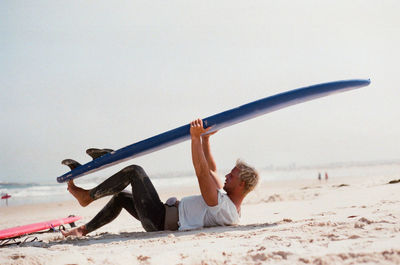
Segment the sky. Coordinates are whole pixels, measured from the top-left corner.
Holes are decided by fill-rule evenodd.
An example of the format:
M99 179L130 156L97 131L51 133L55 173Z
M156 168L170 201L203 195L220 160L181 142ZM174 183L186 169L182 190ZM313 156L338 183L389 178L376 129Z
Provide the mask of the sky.
M295 1L103 1L51 1L47 0L29 1L4 0L0 4L0 144L0 181L15 182L55 182L57 177L68 171L60 162L65 158L73 158L83 163L90 161L84 150L93 147L117 149L185 124L196 118L203 118L255 100L293 89L325 82L350 79L371 79L371 86L289 107L219 131L212 139L212 149L218 166L222 171L232 167L238 157L259 168L274 165L311 165L353 161L369 161L399 159L400 111L398 82L400 54L400 1L321 1L317 0ZM185 142L93 174L97 176L111 174L130 164L141 164L150 176L179 171L191 171L190 142Z

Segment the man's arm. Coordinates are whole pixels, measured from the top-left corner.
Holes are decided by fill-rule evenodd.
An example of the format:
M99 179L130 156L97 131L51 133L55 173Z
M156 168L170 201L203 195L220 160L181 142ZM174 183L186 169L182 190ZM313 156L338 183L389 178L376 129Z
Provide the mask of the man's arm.
M202 146L205 157L208 163L209 168L211 172L210 173L218 189L222 189L223 187L223 185L217 174L217 169L215 161L213 156L211 152L210 143L209 137L217 132L216 130L215 132L205 135L202 136Z
M201 138L202 134L209 130L203 128L203 123L201 119L199 119L192 122L191 123L190 131L191 135L191 142L192 160L198 181L201 193L204 200L208 206L214 206L218 204L218 195L217 190L218 188L211 173L210 168L205 155L203 149Z

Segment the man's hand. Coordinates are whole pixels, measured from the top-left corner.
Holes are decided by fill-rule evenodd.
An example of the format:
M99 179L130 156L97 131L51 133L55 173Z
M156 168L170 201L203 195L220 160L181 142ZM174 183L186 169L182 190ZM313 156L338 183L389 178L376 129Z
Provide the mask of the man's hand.
M211 129L211 127L210 127L206 129L203 128L203 121L200 119L199 119L192 121L190 124L190 130L191 138L200 138L201 135L205 133Z

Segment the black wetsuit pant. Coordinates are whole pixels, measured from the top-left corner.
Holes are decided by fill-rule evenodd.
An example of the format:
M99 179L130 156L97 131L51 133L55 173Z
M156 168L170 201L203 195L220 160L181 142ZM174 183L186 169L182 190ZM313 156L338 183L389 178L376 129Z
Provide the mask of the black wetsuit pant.
M115 219L119 214L123 208L142 223L143 228L148 232L164 230L165 208L149 178L145 172L140 166L133 165L125 168L112 176L96 187L90 190L90 196L95 200L110 195L114 195L110 201L105 206L86 226L88 233L93 231L101 227ZM132 188L132 193L123 191L130 183Z

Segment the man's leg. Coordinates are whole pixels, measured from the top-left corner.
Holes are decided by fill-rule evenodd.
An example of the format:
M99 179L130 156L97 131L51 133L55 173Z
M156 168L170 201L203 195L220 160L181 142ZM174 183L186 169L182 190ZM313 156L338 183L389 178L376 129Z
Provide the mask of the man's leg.
M132 194L129 192L123 191L113 196L113 197L94 218L87 224L68 231L61 231L64 236L71 236L69 235L78 236L83 236L109 223L115 219L120 213L123 208L129 212L134 217L139 220L136 210L132 201Z
M141 222L144 229L149 232L152 231L159 231L164 229L165 212L165 208L159 197L157 192L146 173L141 166L133 165L127 167L111 177L89 192L91 198L96 199L113 194L115 191L123 189L130 183L132 188L132 193L130 197L130 204L128 200L117 197L118 207L120 207L119 212L111 210L110 209L116 208L114 200L117 198L115 196L94 219L87 225L92 232L94 227L101 223L101 226L113 220L119 213L123 207L132 215Z
M85 234L98 228L113 220L120 212L122 208L126 209L136 218L140 220L146 231L154 231L163 230L165 214L165 208L149 178L143 169L139 166L134 165L125 168L112 176L96 187L90 190L84 190L69 183L69 190L78 200L81 205L85 206L94 200L110 195L118 194L127 186L131 183L132 189L132 193L131 201L133 208L129 210L128 204L127 200L119 198L117 201L115 196L93 220L88 223L86 229L88 230Z
M157 192L154 187L149 178L145 172L141 167L135 166L133 170L136 172L136 178L133 178L131 183L132 189L133 200L136 211L144 229L149 232L152 231L159 231L164 230L165 212L165 207L163 203L160 199Z
M133 216L140 221L139 217L133 203L132 198L132 193L123 191L114 196L103 208L90 222L85 225L86 233L89 233L109 223L115 219L120 213L123 208L129 212Z

